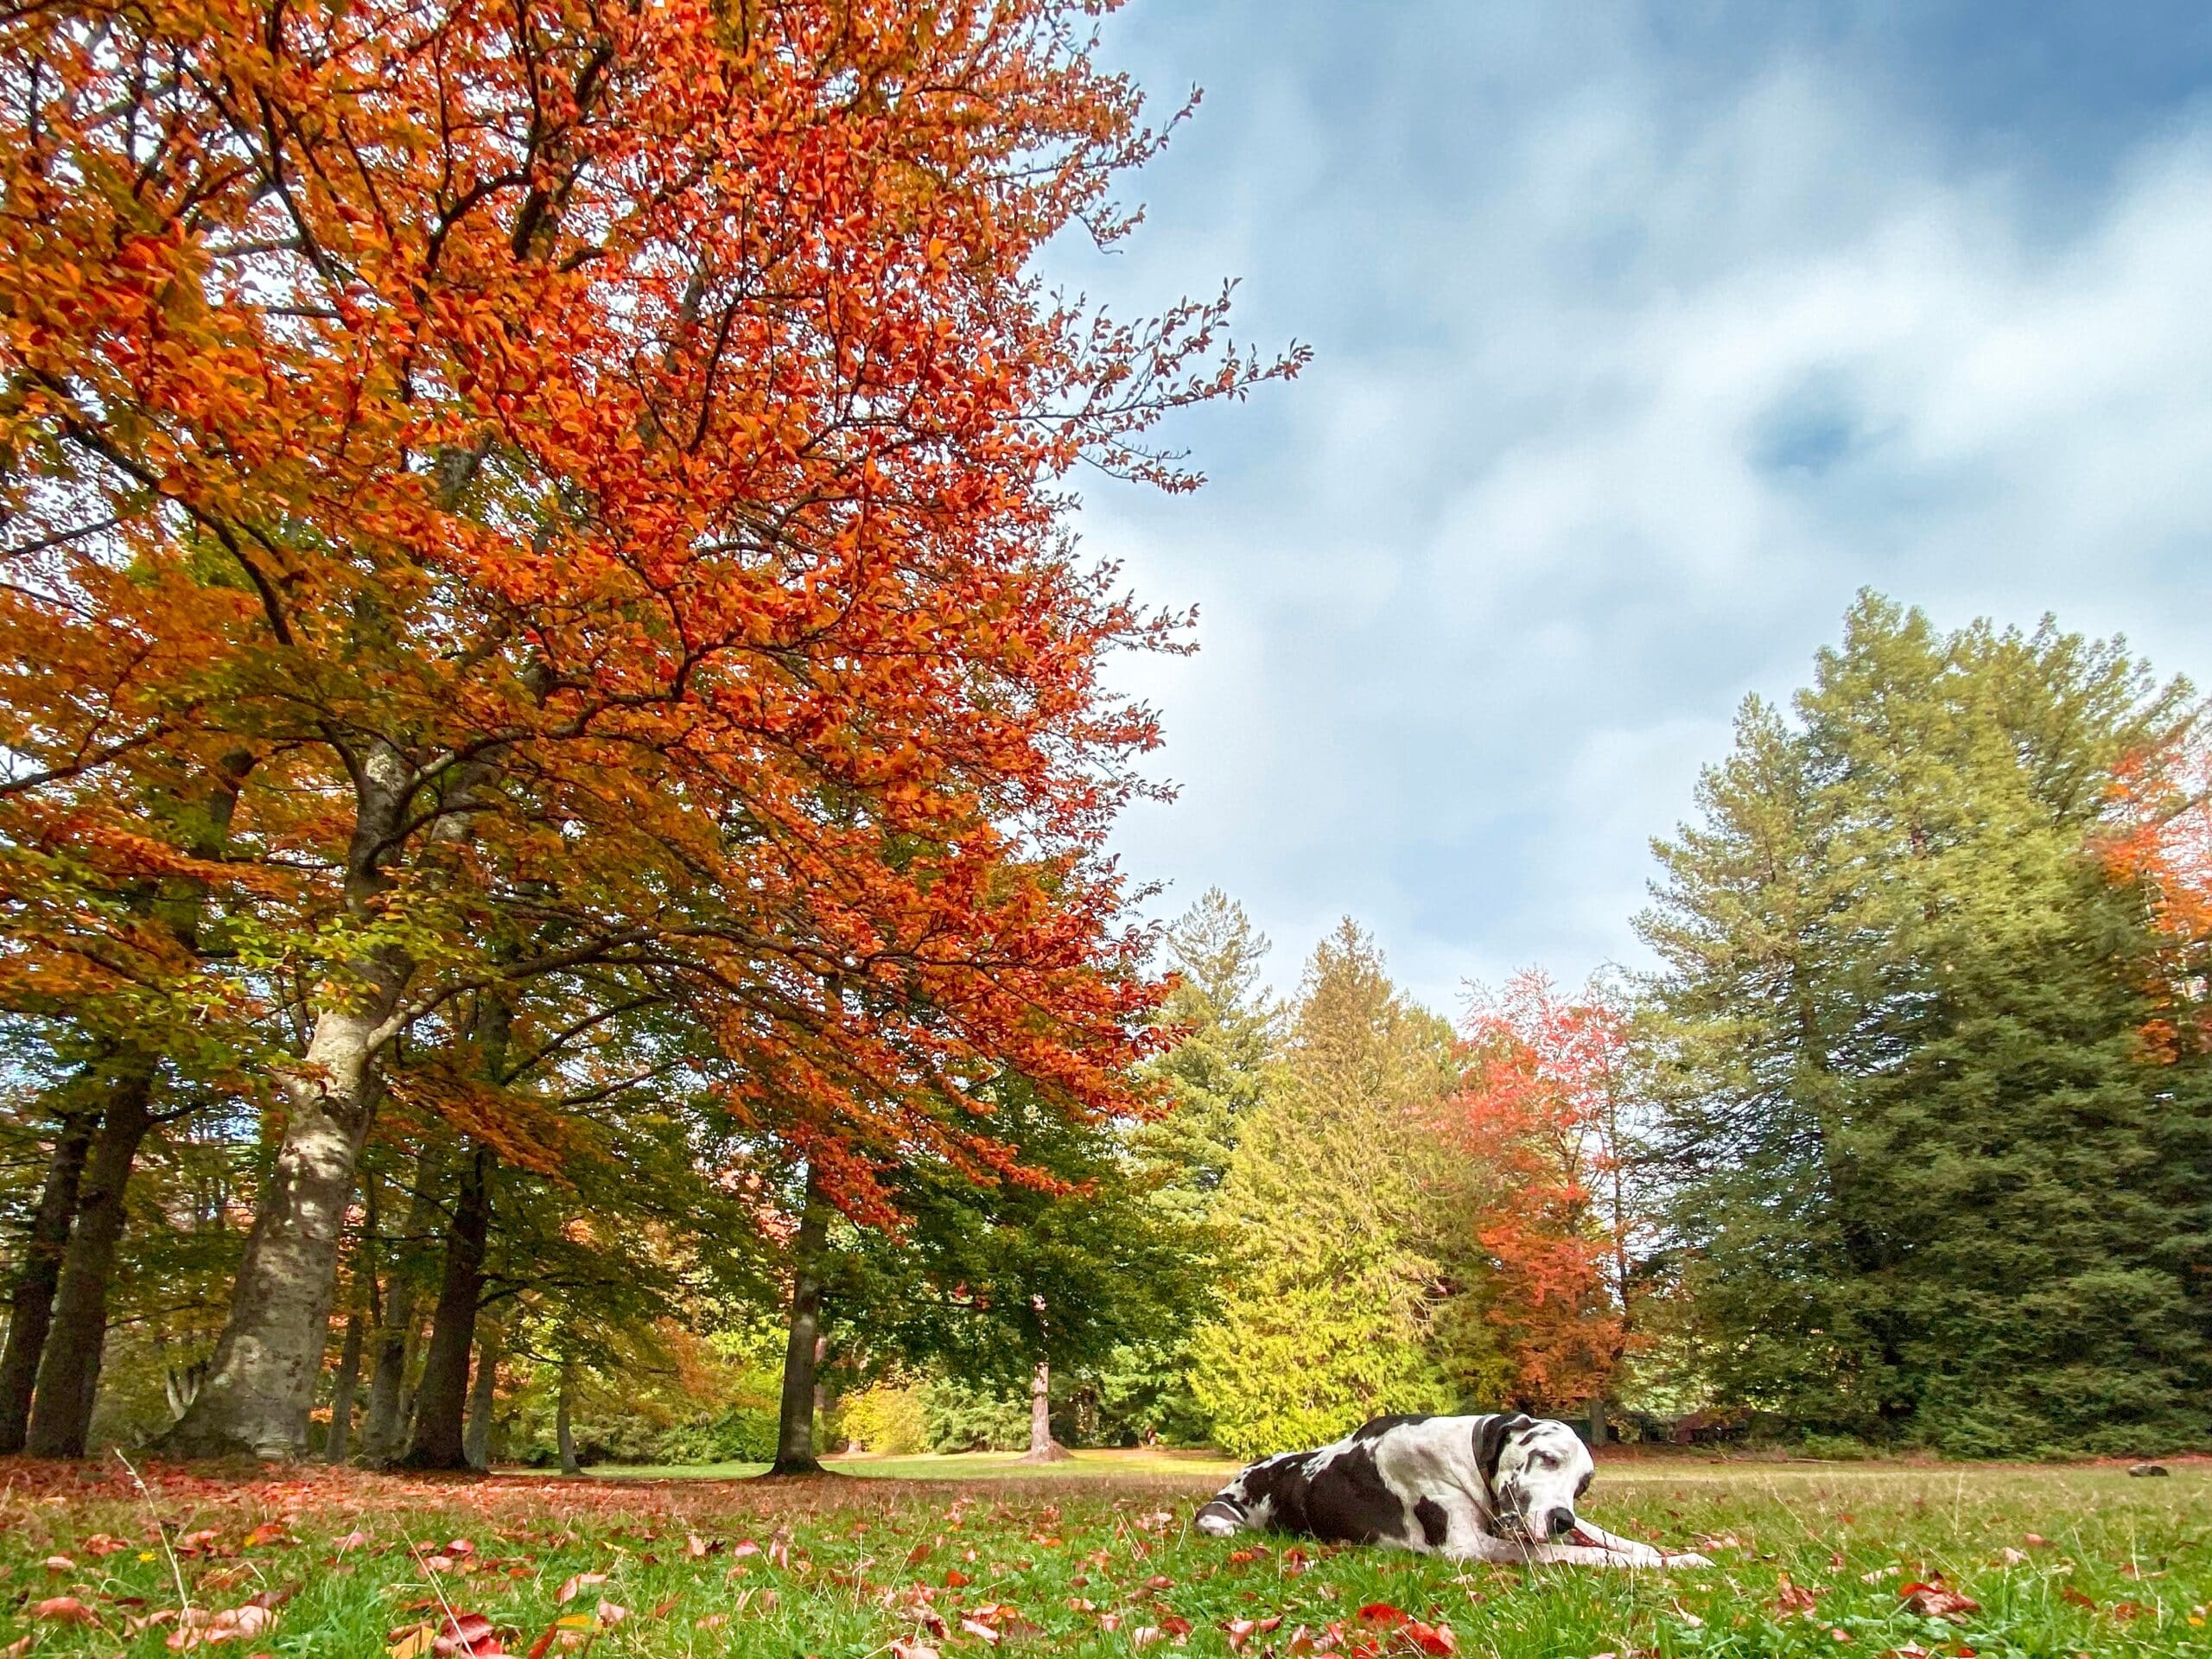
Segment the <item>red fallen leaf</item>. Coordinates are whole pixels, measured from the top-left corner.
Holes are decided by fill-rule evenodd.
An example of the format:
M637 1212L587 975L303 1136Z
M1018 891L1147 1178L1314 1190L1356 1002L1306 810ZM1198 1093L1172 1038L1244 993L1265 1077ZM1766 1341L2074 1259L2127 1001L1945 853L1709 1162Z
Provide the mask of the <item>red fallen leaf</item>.
M2062 1587L2059 1597L2063 1602L2094 1611L2097 1605L2093 1599L2069 1585Z
M956 1567L948 1569L944 1577L944 1583L947 1587L958 1588L970 1585L973 1581L969 1576Z
M130 1541L102 1532L95 1534L82 1541L81 1548L94 1557L101 1557L124 1550L130 1547Z
M1245 1643L1258 1629L1258 1622L1249 1618L1234 1618L1225 1622L1223 1627L1228 1639L1228 1644L1232 1653L1240 1652Z
M175 1547L179 1553L189 1555L199 1553L217 1541L219 1535L213 1529L197 1531L181 1537L177 1541Z
M267 1522L255 1527L243 1539L241 1547L250 1548L270 1543L287 1541L289 1536L288 1529L283 1522Z
M1775 1604L1776 1609L1785 1617L1814 1612L1817 1605L1815 1591L1796 1584L1784 1573L1780 1581Z
M1164 1632L1158 1627L1147 1625L1135 1628L1129 1634L1129 1643L1133 1649L1141 1649L1164 1639Z
M43 1621L67 1624L99 1625L99 1621L96 1613L74 1596L61 1596L41 1600L32 1605L29 1610L31 1618Z
M70 1573L75 1571L76 1563L67 1555L56 1554L46 1558L42 1564L48 1572L56 1573Z
M963 1618L961 1621L960 1627L963 1630L977 1637L990 1644L996 1644L1001 1639L1000 1632L981 1620L972 1618Z
M624 1605L602 1599L599 1603L596 1611L599 1623L602 1628L612 1628L629 1618L629 1610Z
M1422 1621L1409 1619L1402 1632L1405 1639L1424 1654L1433 1656L1448 1656L1456 1652L1456 1637L1449 1625L1433 1625Z
M1926 1617L1942 1618L1961 1622L1965 1615L1980 1611L1980 1605L1971 1598L1941 1585L1915 1581L1900 1587L1900 1596L1914 1611Z
M2107 1611L2111 1618L2124 1621L2132 1620L2141 1616L2145 1610L2140 1605L2131 1600L2123 1600L2113 1604Z
M933 1547L929 1541L925 1540L914 1545L906 1556L906 1564L910 1567L918 1565L931 1554Z
M526 1659L544 1659L556 1642L560 1631L558 1622L547 1627L527 1651Z
M889 1645L893 1659L939 1659L938 1650L923 1642L894 1637Z
M446 1545L444 1553L455 1557L466 1557L474 1554L474 1547L470 1540L464 1538L457 1538L451 1541Z
M1246 1565L1262 1557L1266 1552L1258 1548L1242 1548L1230 1553L1227 1558L1229 1563L1232 1565Z
M1191 1621L1179 1616L1172 1614L1163 1617L1160 1626L1167 1636L1179 1638L1190 1635L1193 1628Z
M664 1618L678 1605L681 1599L679 1595L671 1595L656 1605L651 1616L655 1618Z
M1363 1605L1357 1611L1357 1618L1362 1622L1392 1628L1406 1624L1408 1616L1393 1605L1376 1601Z
M373 1541L371 1535L358 1529L333 1541L332 1548L340 1553L365 1546Z
M586 1587L597 1586L606 1583L608 1576L605 1572L574 1574L562 1585L556 1598L556 1605L564 1604L572 1599Z
M1149 1591L1159 1591L1174 1587L1175 1580L1165 1574L1155 1574L1147 1580L1144 1587Z
M731 1553L734 1559L742 1559L748 1556L757 1555L761 1553L760 1545L748 1539L741 1541L732 1548Z

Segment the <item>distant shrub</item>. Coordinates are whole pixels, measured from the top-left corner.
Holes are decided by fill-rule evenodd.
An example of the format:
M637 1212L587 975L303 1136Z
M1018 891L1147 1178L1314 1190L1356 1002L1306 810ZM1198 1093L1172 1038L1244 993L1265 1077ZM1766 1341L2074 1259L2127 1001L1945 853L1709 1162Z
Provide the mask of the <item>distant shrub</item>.
M930 1446L929 1421L923 1385L885 1382L846 1397L841 1403L840 1420L846 1440L870 1452L899 1456L921 1452Z
M1024 1449L1029 1436L1029 1405L1025 1397L1002 1395L959 1382L933 1378L921 1386L925 1433L929 1451L942 1452Z

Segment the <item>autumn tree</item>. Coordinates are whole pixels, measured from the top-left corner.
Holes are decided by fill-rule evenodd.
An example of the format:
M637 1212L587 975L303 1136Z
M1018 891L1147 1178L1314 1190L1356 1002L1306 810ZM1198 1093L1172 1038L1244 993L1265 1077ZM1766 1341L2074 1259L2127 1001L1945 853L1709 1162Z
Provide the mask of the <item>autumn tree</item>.
M1441 1132L1465 1160L1460 1189L1469 1207L1464 1219L1480 1249L1483 1317L1498 1331L1512 1400L1524 1407L1561 1408L1601 1399L1627 1345L1635 1249L1649 1221L1637 1214L1627 1168L1633 1115L1624 1018L1594 989L1568 997L1540 971L1519 973L1497 993L1478 990L1465 1028L1465 1082L1439 1115Z
M1098 687L1102 657L1168 636L1065 543L1058 479L1081 460L1176 488L1191 480L1141 443L1158 414L1277 372L1219 345L1220 303L1126 326L1047 296L1026 272L1033 251L1069 225L1118 237L1110 179L1155 148L1132 87L1092 66L1073 4L942 11L891 1L769 10L421 7L325 14L239 1L225 13L67 5L12 18L0 33L0 182L12 232L0 264L0 435L8 523L5 842L96 864L181 868L234 933L220 957L187 950L171 977L251 1001L276 1043L241 1083L270 1092L283 1127L221 1344L172 1447L297 1455L325 1340L342 1224L392 1045L448 1007L513 1000L536 977L597 962L661 971L730 1071L730 1112L806 1170L809 1187L857 1220L888 1217L880 1162L910 1143L988 1169L995 1143L961 1104L964 1075L1010 1063L1073 1115L1118 1097L1147 998L1111 870L1090 857L1154 726ZM189 798L237 757L240 779L220 860L135 812L158 791ZM58 960L99 962L128 918L80 906ZM44 871L17 872L14 901L35 901Z

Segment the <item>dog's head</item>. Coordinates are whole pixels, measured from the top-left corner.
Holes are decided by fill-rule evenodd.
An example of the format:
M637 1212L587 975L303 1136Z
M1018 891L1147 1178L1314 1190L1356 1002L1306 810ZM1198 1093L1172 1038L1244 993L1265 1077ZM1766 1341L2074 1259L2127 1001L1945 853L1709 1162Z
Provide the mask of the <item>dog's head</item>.
M1573 1539L1579 1530L1576 1505L1593 1478L1594 1465L1589 1452L1576 1432L1564 1422L1514 1415L1486 1418L1477 1433L1476 1459L1491 1497L1494 1524L1501 1535L1532 1541Z

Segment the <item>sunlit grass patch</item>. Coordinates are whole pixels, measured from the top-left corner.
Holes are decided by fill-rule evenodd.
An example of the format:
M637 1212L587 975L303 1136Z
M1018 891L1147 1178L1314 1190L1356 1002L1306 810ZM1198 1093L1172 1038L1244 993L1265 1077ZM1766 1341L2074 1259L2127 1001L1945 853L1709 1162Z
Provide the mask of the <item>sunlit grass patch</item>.
M156 1470L143 1497L124 1479L26 1465L0 1501L0 1573L15 1605L0 1637L26 1653L149 1656L188 1648L225 1613L252 1627L232 1654L377 1656L476 1633L474 1652L820 1656L1189 1653L1357 1658L1446 1650L1506 1656L1983 1655L2151 1654L2212 1650L2212 1471L2182 1463L2170 1479L2131 1480L2118 1470L1796 1465L1677 1462L1608 1465L1591 1497L1593 1516L1629 1535L1706 1548L1715 1569L1672 1574L1455 1566L1387 1549L1325 1549L1268 1536L1211 1541L1188 1530L1189 1514L1218 1477L1127 1461L1037 1472L995 1467L971 1483L887 1478L791 1482L397 1479L342 1473L223 1479Z

